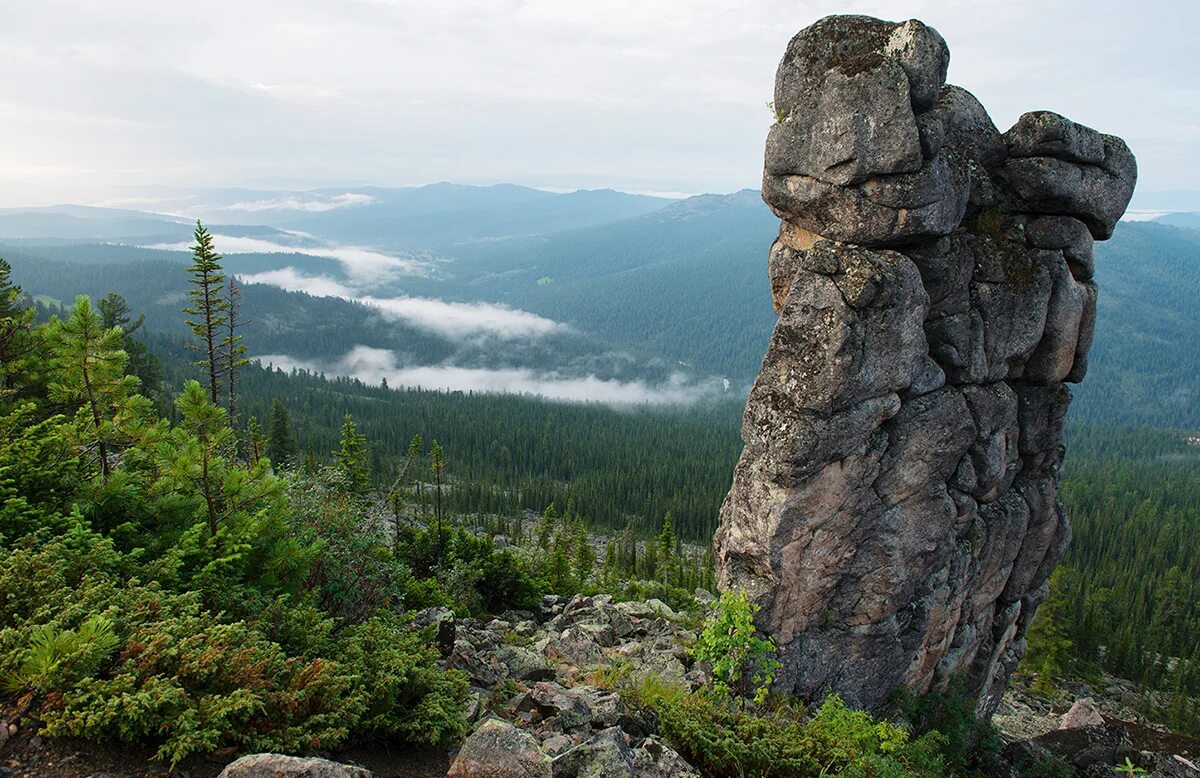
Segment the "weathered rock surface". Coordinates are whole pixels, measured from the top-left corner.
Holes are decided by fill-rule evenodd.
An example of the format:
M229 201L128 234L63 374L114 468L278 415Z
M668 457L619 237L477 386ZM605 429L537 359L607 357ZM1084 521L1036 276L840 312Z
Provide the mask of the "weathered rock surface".
M243 756L225 767L218 778L371 778L372 773L364 768L342 764L319 758L302 758L277 754L266 753Z
M707 666L693 662L685 647L696 641L696 631L682 624L670 607L658 600L615 603L610 595L564 597L546 596L537 612L508 612L487 622L466 618L455 625L456 642L445 663L469 674L475 699L466 716L475 726L452 766L450 778L499 778L510 775L552 775L556 778L600 778L604 776L635 776L639 778L691 778L699 774L676 752L652 735L655 725L646 711L629 708L618 694L593 685L590 674L601 666L620 668L634 680L645 675L698 688L706 679ZM445 614L432 609L416 614L417 625L438 624ZM712 594L697 592L701 601L713 601Z
M836 691L851 704L878 710L901 685L918 692L945 687L953 674L965 674L983 717L991 714L1024 647L1024 634L1070 539L1070 525L1057 499L1062 430L1071 395L1064 382L1082 381L1095 323L1092 241L1108 237L1132 195L1137 165L1124 142L1044 110L1024 115L1003 135L970 92L944 83L950 54L940 34L917 21L894 23L854 15L824 18L793 38L778 69L775 92L777 119L766 142L763 198L783 222L769 256L772 297L779 319L743 418L744 447L715 540L721 586L748 591L762 606L759 626L775 638L784 665L780 684L807 699Z

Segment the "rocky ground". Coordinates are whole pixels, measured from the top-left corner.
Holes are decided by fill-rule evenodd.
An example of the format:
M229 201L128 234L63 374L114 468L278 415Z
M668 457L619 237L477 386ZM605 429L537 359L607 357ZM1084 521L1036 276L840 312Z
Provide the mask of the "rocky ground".
M1007 755L1042 761L1052 755L1060 757L1084 776L1113 776L1113 764L1123 763L1126 758L1152 775L1185 778L1200 778L1200 740L1173 733L1150 722L1135 708L1143 701L1133 684L1107 675L1096 688L1079 680L1060 683L1052 701L1031 690L1032 677L1018 674L1014 678L992 720L1008 744Z
M458 754L407 749L391 752L383 746L328 755L337 762L283 758L230 761L233 753L220 753L208 760L193 760L170 772L152 762L152 750L39 738L32 722L24 723L0 749L0 778L78 778L174 776L192 778L305 775L311 778L502 778L506 776L679 778L700 775L682 757L653 735L654 722L605 688L599 666L616 667L630 680L651 677L697 688L708 680L703 666L693 662L686 649L696 638L700 624L697 616L677 613L659 600L617 603L605 596L546 597L537 611L510 611L487 620L457 619L446 609L430 609L417 614L416 625L434 625L447 666L463 670L471 679L471 697L466 713L473 728ZM1136 712L1137 696L1132 686L1111 678L1095 689L1080 683L1063 683L1053 703L1031 692L1028 678L1017 676L993 719L1008 744L1007 756L1044 763L1052 754L1066 759L1083 776L1113 776L1113 765L1127 757L1153 775L1199 778L1200 742L1156 729Z

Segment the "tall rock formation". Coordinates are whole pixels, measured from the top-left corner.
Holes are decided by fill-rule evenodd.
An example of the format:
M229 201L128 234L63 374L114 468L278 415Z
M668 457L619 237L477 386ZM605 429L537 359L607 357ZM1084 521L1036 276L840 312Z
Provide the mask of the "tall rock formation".
M747 591L761 606L759 626L774 637L783 660L782 687L810 699L832 690L854 705L878 710L901 685L917 692L944 687L954 674L965 675L981 716L990 715L1024 649L1023 637L1071 537L1070 525L1057 498L1069 383L1082 380L1095 324L1092 240L1108 238L1132 195L1137 165L1125 142L1046 111L1025 114L1003 135L969 91L945 83L949 52L940 34L918 21L892 23L861 16L833 16L795 35L778 69L775 90L776 121L766 143L763 198L783 222L769 256L770 282L779 319L746 408L741 456L715 539L720 585Z

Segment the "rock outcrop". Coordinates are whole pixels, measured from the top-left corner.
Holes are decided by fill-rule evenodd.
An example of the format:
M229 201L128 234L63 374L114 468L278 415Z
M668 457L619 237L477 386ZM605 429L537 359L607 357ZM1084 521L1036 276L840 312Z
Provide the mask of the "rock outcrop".
M810 699L832 690L854 705L879 710L899 686L918 692L944 687L955 673L965 675L981 716L990 715L1024 649L1024 634L1071 537L1070 525L1057 499L1063 425L1071 395L1065 383L1083 379L1095 322L1092 240L1109 238L1133 191L1137 164L1124 142L1046 111L1025 114L1003 135L969 91L945 83L950 52L939 33L916 20L896 24L860 16L833 16L820 21L793 37L778 70L775 91L777 118L766 143L763 198L783 222L769 256L770 281L778 322L745 411L742 453L715 540L720 585L749 592L760 605L760 627L775 638L783 662L782 687Z

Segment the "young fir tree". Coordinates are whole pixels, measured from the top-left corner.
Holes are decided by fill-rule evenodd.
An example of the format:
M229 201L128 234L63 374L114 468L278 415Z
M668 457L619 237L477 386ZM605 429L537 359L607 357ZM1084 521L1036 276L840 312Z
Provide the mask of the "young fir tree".
M145 400L135 394L138 383L137 377L125 375L126 354L121 348L122 333L119 328L105 329L100 317L86 296L78 296L71 316L64 321L54 316L46 329L45 336L50 355L49 364L53 376L49 389L51 400L80 408L74 424L83 453L95 452L102 477L106 481L112 473L110 455L115 447L128 439L127 431L142 410Z
M172 490L197 495L203 503L206 524L210 537L216 537L222 523L232 516L257 510L281 490L281 482L270 474L266 460L246 468L234 459L234 434L227 422L227 413L224 408L212 403L205 389L196 380L189 380L174 404L181 420L158 448L159 469L162 479Z
M543 553L549 553L553 539L554 528L557 517L556 508L554 503L550 503L544 510L537 528L538 545Z
M237 379L238 371L250 362L245 356L247 352L243 337L239 332L240 328L249 323L241 318L241 290L235 279L230 278L225 288L226 316L223 335L219 347L222 369L226 376L227 390L227 408L231 423L235 423L237 418Z
M191 317L186 322L200 342L188 347L200 352L201 358L193 363L204 368L207 374L210 399L213 404L220 404L220 375L223 370L221 347L222 339L228 325L228 313L229 303L223 293L225 278L221 264L221 256L216 253L212 236L198 220L194 235L196 243L192 246L193 260L188 269L191 303L182 310Z
M414 482L414 489L413 493L415 510L419 509L421 498L421 484L419 464L423 455L423 442L421 436L417 433L410 442L402 465L389 491L388 497L393 513L393 551L398 552L400 543L401 519L401 512L403 501L403 488L410 476Z
M246 461L251 465L256 465L265 454L268 441L267 437L263 433L256 417L252 416L248 419L246 435Z
M279 399L272 400L265 455L275 467L283 467L292 463L298 452L298 444L290 422L290 416L286 407Z
M370 488L370 470L366 437L359 433L351 415L346 412L342 426L340 448L335 454L338 469L344 478L351 494L358 497L364 497Z
M591 577L596 561L595 552L590 542L586 528L583 522L579 521L576 526L574 541L574 562L575 574L580 586L584 586Z
M163 381L163 370L161 362L148 348L145 344L132 336L144 325L145 314L141 314L134 320L128 304L124 297L115 293L110 293L97 302L104 329L120 328L123 334L122 347L127 355L125 372L139 378L142 393L150 397L157 397Z
M673 526L672 514L668 511L664 517L663 524L658 540L658 573L663 583L670 584L675 584L679 570L678 561L676 554L678 541Z
M430 457L430 468L435 487L435 516L437 536L437 548L436 557L439 568L441 563L443 542L443 488L445 468L444 454L440 442L433 440Z
M17 392L17 376L24 373L25 363L34 355L35 341L33 327L37 310L25 303L21 288L11 282L11 265L0 257L0 401Z

